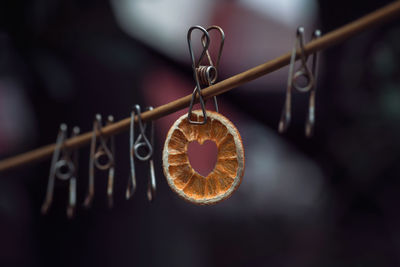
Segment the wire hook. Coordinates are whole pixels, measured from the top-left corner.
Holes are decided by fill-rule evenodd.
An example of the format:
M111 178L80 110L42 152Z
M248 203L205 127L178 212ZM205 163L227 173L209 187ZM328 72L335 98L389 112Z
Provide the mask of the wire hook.
M134 162L134 157L141 161L149 161L149 165L150 175L148 183L147 194L149 201L151 201L155 198L156 190L156 182L153 157L154 133L154 121L149 122L150 124L150 141L146 134L147 123L143 124L140 105L135 105L134 109L131 113L130 130L130 155L131 175L131 179L128 180L128 185L126 191L126 197L127 199L131 198L134 193L136 189L136 176ZM135 142L134 139L134 132L135 114L136 110L137 119L139 127L139 134ZM147 147L147 152L145 155L141 155L139 151L141 147ZM153 107L149 106L146 110L153 110Z
M316 53L313 54L312 72L308 69L307 63L308 57L305 53L304 48L304 27L298 27L296 33L296 41L292 51L290 62L285 104L281 116L278 129L281 134L286 131L290 123L291 117L291 96L293 87L300 92L310 92L309 113L306 124L306 136L310 137L314 121L315 94L316 64ZM294 67L296 59L296 55L299 55L301 64L298 70L294 73ZM313 35L313 39L321 35L320 31L316 30ZM306 84L302 86L299 82L301 77L305 78Z

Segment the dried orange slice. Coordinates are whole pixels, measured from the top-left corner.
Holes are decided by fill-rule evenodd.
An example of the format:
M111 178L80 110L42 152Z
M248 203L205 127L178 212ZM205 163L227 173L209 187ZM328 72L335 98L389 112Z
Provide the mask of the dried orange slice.
M207 110L207 123L203 125L190 124L187 119L187 114L180 117L171 127L167 135L163 151L163 168L165 176L170 187L182 198L190 202L201 205L207 205L214 204L227 198L237 189L241 182L244 172L245 162L243 144L239 133L235 126L225 117L218 113ZM187 154L188 144L193 141L203 144L207 139L215 142L218 149L217 162L212 172L205 177L196 172L191 166ZM196 110L192 112L192 120L199 121L203 121L203 114L201 110Z

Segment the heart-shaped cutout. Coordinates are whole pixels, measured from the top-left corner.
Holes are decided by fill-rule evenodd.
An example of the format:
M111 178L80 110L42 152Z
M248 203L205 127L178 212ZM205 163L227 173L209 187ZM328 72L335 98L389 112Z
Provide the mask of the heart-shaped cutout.
M211 172L212 172L216 164L218 150L215 142L210 140L206 140L201 146L197 141L190 142L188 145L188 152L187 152L190 164L195 171L201 175L205 177Z

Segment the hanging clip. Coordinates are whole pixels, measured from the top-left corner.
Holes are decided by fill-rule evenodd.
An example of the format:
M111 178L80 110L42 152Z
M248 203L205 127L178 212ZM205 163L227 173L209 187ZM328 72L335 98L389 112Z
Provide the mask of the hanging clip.
M312 71L310 71L307 65L308 55L305 54L304 47L304 27L298 27L296 35L296 41L292 51L290 62L288 80L285 102L278 128L279 132L282 133L286 131L290 123L291 117L291 96L293 86L298 91L303 93L306 92L310 92L308 116L306 122L305 133L308 138L312 135L312 131L315 119L315 100L317 68L316 69L317 61L317 53L313 53L312 67ZM299 54L301 64L297 71L293 72L297 54ZM320 37L321 33L318 29L313 34L312 41L316 38ZM300 78L305 79L305 85L301 85Z
M61 124L60 127L56 142L56 144L51 163L50 171L45 200L42 206L41 210L43 214L47 214L52 202L54 191L55 178L65 181L69 180L69 201L67 209L67 215L69 219L73 217L76 204L76 181L78 165L78 151L76 150L72 153L70 149L63 148L65 140L67 136L67 124ZM74 127L71 136L72 138L78 135L80 131L79 127Z
M146 135L147 123L143 124L141 113L141 109L139 105L135 105L135 110L137 115L139 128L139 134L135 142L134 139L134 132L135 112L133 111L131 112L130 135L130 155L131 175L131 179L128 180L128 184L126 192L126 198L129 199L133 194L136 188L136 178L134 162L134 157L141 161L149 161L149 165L150 173L147 191L147 197L150 202L155 199L156 189L156 182L154 166L153 158L154 128L154 121L149 122L150 124L150 128L149 132L150 136L150 141ZM142 146L145 150L145 154L139 151ZM151 106L146 109L149 110L154 110Z
M200 80L202 84L211 84L212 81L217 74L216 69L212 66L204 66L198 67L201 61L205 55L210 43L210 38L207 30L200 26L196 25L191 27L188 31L187 38L189 50L192 62L192 66L193 76L196 82L196 86L193 91L191 101L189 106L188 115L188 119L189 123L194 124L205 124L207 121L207 116L206 112L205 103L201 94ZM197 29L203 32L203 37L202 35L201 41L203 48L202 52L197 63L196 62L191 42L191 35L194 29ZM202 110L203 116L203 121L194 121L191 119L193 106L197 95L199 96L199 102Z
M90 150L89 169L89 184L88 193L84 202L84 206L88 208L91 204L93 200L94 194L94 179L95 167L101 170L108 170L108 179L107 188L108 204L111 208L113 204L113 187L115 171L115 149L114 138L113 136L105 138L102 133L102 118L100 114L96 114L95 119L93 125L93 130ZM108 116L106 125L112 124L114 120L113 116ZM99 145L96 149L97 143L99 140ZM111 147L108 147L107 143L111 143L108 145Z

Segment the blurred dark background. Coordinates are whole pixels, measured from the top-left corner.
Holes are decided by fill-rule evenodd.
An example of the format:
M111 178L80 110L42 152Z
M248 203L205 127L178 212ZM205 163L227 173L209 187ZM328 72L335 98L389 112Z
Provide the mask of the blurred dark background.
M93 207L86 211L81 204L86 194L89 150L87 146L81 149L78 183L78 205L76 217L69 221L66 216L67 184L57 180L53 204L48 215L42 216L39 211L45 194L50 164L49 160L0 174L0 266L400 266L400 216L398 210L400 199L400 141L400 24L398 20L375 27L343 43L320 53L315 136L308 140L304 135L304 124L308 101L307 95L294 93L292 121L287 134L278 135L277 127L285 96L287 67L219 96L220 111L235 123L242 136L246 153L246 172L239 190L228 200L211 207L199 207L182 201L169 189L161 170L161 150L168 128L185 110L158 120L155 153L158 192L154 203L149 203L145 195L148 171L147 165L138 163L138 189L133 199L127 201L124 194L129 172L128 133L116 136L116 168L114 208L108 210L106 199L106 173L96 171L96 191ZM54 142L61 121L90 132L95 113L112 114L118 120L128 117L133 104L157 106L191 93L194 86L186 40L186 32L191 25L220 25L226 32L226 45L221 61L220 80L279 56L293 47L296 26L305 25L307 36L318 26L325 34L391 1L319 1L307 0L285 1L194 1L150 1L128 0L98 1L56 0L18 1L1 1L0 9L0 159Z

